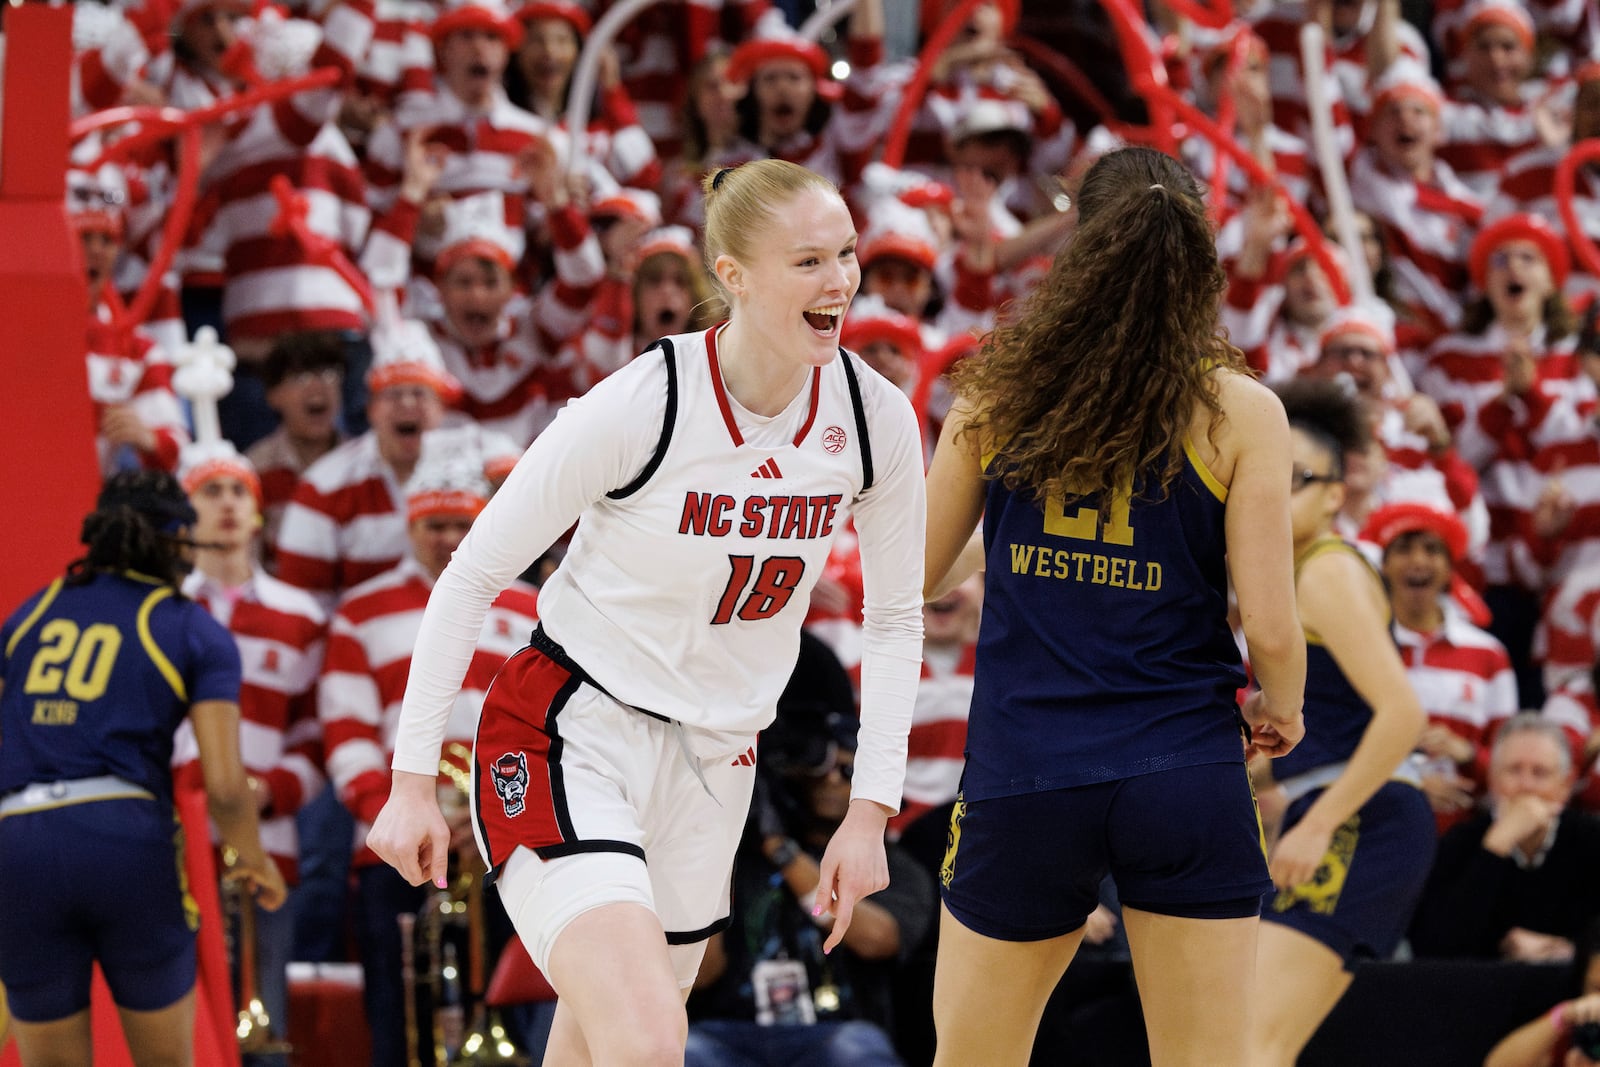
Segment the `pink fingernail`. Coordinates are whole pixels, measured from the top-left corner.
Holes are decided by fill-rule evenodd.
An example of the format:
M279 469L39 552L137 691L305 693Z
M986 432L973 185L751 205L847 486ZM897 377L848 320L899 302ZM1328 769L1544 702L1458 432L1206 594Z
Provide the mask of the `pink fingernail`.
M447 888L447 879L443 876L439 876L434 881L435 886L438 888L443 889Z

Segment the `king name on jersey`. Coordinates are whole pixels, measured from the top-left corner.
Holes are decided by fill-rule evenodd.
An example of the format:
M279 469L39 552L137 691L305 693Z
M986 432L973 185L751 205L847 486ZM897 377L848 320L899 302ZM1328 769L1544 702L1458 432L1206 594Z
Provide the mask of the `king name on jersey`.
M688 535L722 537L736 535L746 538L808 540L831 535L843 496L839 493L816 495L748 495L741 502L735 495L688 492L685 497L678 533Z

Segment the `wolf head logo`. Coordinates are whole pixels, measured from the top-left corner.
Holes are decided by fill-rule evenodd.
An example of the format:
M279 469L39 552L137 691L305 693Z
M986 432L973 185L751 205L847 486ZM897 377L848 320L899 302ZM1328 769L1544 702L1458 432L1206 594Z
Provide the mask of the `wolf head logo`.
M491 767L496 794L502 799L505 814L508 818L520 815L525 809L525 797L529 780L526 756L523 752L503 754Z

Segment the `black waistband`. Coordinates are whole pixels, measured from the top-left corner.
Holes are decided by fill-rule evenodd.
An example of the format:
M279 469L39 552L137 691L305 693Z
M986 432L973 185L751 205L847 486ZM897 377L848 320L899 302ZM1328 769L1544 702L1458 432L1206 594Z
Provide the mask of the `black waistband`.
M620 700L612 694L568 654L564 647L549 637L540 624L530 634L530 645L541 653L584 683L590 685L621 705L653 719L666 723L672 723L676 721L668 717Z

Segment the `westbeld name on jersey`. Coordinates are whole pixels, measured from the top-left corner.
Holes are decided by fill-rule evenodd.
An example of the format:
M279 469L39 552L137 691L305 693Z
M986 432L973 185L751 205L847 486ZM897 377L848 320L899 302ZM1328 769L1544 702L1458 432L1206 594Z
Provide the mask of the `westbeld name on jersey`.
M757 538L807 540L831 536L843 495L838 493L812 495L746 496L742 504L732 495L689 491L685 495L678 533L699 536L726 537L736 533L743 538Z
M1011 571L1015 574L1080 582L1153 592L1161 590L1163 573L1160 563L1098 553L1024 544L1010 543Z

